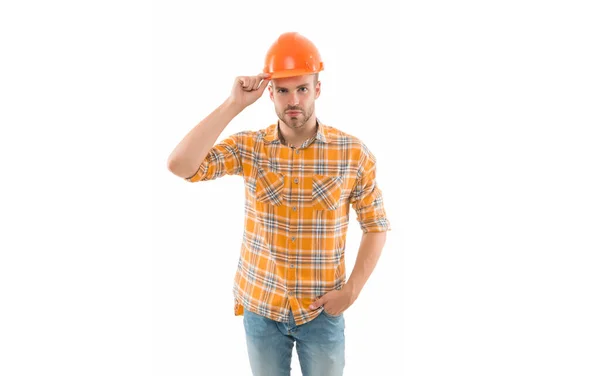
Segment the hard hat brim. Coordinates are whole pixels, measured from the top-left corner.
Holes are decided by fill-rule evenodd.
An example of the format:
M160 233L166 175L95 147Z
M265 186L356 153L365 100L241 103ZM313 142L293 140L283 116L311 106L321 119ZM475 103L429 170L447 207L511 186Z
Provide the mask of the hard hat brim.
M305 69L294 69L271 72L270 72L266 69L262 72L270 74L270 79L284 78L298 76L315 74L323 70L322 66L321 69L314 71L309 70Z

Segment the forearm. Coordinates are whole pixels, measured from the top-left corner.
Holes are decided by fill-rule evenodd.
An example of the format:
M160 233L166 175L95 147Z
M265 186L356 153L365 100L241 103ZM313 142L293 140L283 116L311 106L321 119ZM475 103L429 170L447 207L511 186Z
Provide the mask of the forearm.
M347 282L345 288L349 289L353 301L356 299L372 273L379 259L386 240L386 232L363 233L356 261L352 273Z
M168 169L174 174L183 178L191 177L197 170L220 135L226 127L243 109L239 106L234 104L229 100L227 100L216 109L193 128L180 142L172 152L168 159Z

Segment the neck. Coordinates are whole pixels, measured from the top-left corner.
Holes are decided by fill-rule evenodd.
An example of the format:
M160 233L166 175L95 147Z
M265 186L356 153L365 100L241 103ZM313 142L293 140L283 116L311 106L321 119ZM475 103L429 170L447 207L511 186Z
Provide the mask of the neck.
M315 117L312 117L309 121L300 128L291 127L281 121L278 121L278 124L280 135L283 139L282 141L289 146L298 147L305 141L314 135L317 131L317 121Z

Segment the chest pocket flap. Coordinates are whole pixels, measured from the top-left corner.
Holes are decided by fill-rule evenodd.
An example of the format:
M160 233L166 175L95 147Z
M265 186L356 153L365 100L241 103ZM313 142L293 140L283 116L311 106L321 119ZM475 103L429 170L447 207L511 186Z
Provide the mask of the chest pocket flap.
M270 203L273 205L280 205L283 203L282 192L284 185L284 177L282 174L262 169L259 169L257 173L256 188L256 200L263 202Z
M343 180L341 176L314 175L312 179L312 198L313 208L319 210L333 210L339 207Z

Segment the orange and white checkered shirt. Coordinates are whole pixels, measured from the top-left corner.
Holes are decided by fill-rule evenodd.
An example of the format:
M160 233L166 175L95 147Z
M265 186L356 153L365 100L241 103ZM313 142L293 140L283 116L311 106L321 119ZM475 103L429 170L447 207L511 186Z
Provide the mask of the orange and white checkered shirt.
M333 289L341 289L346 282L345 255L345 244L350 205L355 209L362 232L378 232L392 230L384 209L382 194L376 183L376 159L364 143L357 138L318 121L317 133L298 148L288 147L281 142L277 122L262 130L235 133L213 146L195 174L185 180L192 182L211 180L226 175L238 175L243 177L245 184L245 224L239 261L234 280L234 315L242 315L245 309L280 322L288 321L290 308L298 325L308 322L318 316L322 308L311 310L308 306L315 300Z

